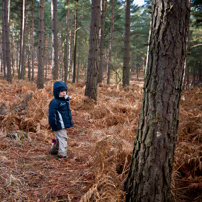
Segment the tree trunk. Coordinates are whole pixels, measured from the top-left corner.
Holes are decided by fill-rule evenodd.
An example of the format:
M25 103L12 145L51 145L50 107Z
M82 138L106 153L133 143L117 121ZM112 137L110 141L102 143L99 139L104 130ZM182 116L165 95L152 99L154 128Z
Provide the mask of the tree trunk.
M10 28L10 12L11 4L11 0L8 0L7 4L8 14L8 24Z
M35 0L32 0L32 34L31 38L33 39L31 39L32 45L32 54L31 52L32 58L32 81L34 81L34 4Z
M28 52L27 50L28 54L28 78L30 82L31 80L31 70L30 61L30 57L31 53L30 55L31 51L31 45L30 41L31 37L31 31L29 35L29 39Z
M68 69L67 76L67 80L70 80L70 76L71 66L71 37L72 39L71 34L72 33L70 29L69 41L69 45L68 46L69 50L68 59Z
M63 71L64 67L63 64L64 58L63 47L62 43L63 45L64 41L63 37L60 38L61 42L60 40L61 45L60 58L60 79L63 80L64 74L63 76Z
M112 10L111 25L111 32L109 46L109 52L107 68L107 84L110 84L111 68L111 61L112 49L113 39L114 23L114 0L112 0Z
M5 43L4 41L5 45L5 49L4 51L5 57L4 55L5 62L6 72L5 70L6 74L6 78L8 82L12 83L11 67L10 58L10 41L9 37L10 33L9 23L8 14L8 0L3 0L3 4L2 6L4 14L3 13L4 20L3 18L4 24L4 33L5 39L4 37Z
M22 23L21 27L22 25L21 32L21 45L20 60L20 71L21 69L20 75L20 79L24 79L25 69L25 51L26 35L26 0L23 0L22 13Z
M9 9L6 10L9 10L9 13L8 11L5 13L8 13L8 20L6 24L7 29L6 30L6 50L7 66L7 81L11 83L12 83L12 79L11 68L10 51L10 37L9 39L10 34L10 0L8 0L9 2ZM7 4L8 6L8 1Z
M2 72L2 44L4 42L0 43L0 72ZM0 41L2 41L2 35L0 35ZM2 30L1 30L1 33L2 33ZM2 20L3 21L3 20ZM3 23L3 22L2 23Z
M103 68L104 52L103 54L104 48L104 32L105 22L105 18L107 7L107 0L101 0L101 32L100 47L100 61L98 75L98 83L101 83L103 79Z
M137 79L138 81L139 77L140 68L138 63L136 63L136 69ZM139 56L137 56L137 62L139 60Z
M73 72L72 79L72 83L75 83L76 77L76 61L77 47L77 16L78 12L76 7L75 16L75 25L74 40L74 61ZM76 0L77 2L79 1L77 0Z
M170 202L170 193L171 177L174 158L174 154L177 135L179 112L179 107L181 95L184 70L184 64L187 53L187 39L190 14L190 4L189 0L182 0L180 1L172 0L168 2L167 0L157 1L153 0L150 31L151 30L148 53L149 52L144 85L143 101L142 106L137 134L135 139L131 165L125 187L127 194L126 201L135 202Z
M44 31L44 44L45 42L44 49L44 80L46 83L47 79L47 72L48 68L47 70L48 62L48 37L49 36L45 35L46 31Z
M49 67L48 69L49 63L49 51L50 39L50 35L47 35L46 40L47 44L46 45L47 52L46 57L46 68L45 81L47 81L48 77L48 71Z
M130 49L130 0L126 0L125 3L125 33L124 46L124 50L123 67L123 87L127 85L129 85L130 70L129 66L130 58L129 47Z
M192 79L193 83L194 83L196 79L196 61L194 62L193 73L193 81Z
M5 17L6 13L6 1L4 0L2 3L2 62L3 66L2 64L3 68L3 78L6 78L6 67L7 69L6 60L6 35L5 37L6 29L6 22L7 18Z
M100 20L100 0L94 0L93 2L92 0L91 11L91 19L90 30L89 49L88 64L87 79L85 92L85 96L87 96L95 100L97 100L97 77L98 73L99 53L99 42Z
M15 65L14 67L15 61L15 57L16 49L14 41L14 35L15 37L14 30L14 22L12 22L12 33L11 48L12 52L11 53L12 69L12 75L14 78L15 69Z
M84 79L86 82L87 76L87 65L85 61L84 68Z
M51 8L52 24L52 78L53 80L57 80L58 78L58 45L57 28L57 0L51 0Z
M38 42L38 72L37 87L40 89L44 88L44 0L40 0L39 7L39 25Z
M66 38L65 43L65 55L64 59L65 57L64 64L64 73L65 71L64 76L64 81L66 84L67 80L68 65L69 63L68 59L69 51L69 32L68 34L69 30L69 10L67 7L66 16L66 27L65 40ZM66 1L68 7L69 4L69 0Z
M187 65L186 71L186 75L187 79L186 80L189 85L189 65Z
M20 51L20 42L17 42L16 47L17 45L16 50L16 67L18 74L18 79L19 77L19 65Z
M79 78L80 64L80 57L78 57L77 68L76 80L77 84L79 82Z

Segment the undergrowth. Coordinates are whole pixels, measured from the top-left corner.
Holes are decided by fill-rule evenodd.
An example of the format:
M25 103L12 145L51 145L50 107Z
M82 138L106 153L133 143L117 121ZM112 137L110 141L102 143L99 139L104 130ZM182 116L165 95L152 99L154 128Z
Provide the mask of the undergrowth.
M136 81L131 86L123 89L120 85L112 85L98 84L98 101L96 102L84 96L85 84L74 84L68 83L68 94L72 99L70 102L74 124L74 128L68 131L68 151L73 158L69 160L58 160L48 154L51 140L54 134L48 124L48 111L49 103L53 97L53 81L46 82L44 89L41 90L37 89L36 84L31 82L14 80L12 85L3 80L0 80L0 123L1 127L0 136L0 155L1 159L0 180L0 197L1 201L76 201L84 202L91 201L125 201L125 195L123 187L129 169L134 141L138 124L139 115L142 99L142 88L138 85L140 81ZM201 201L202 181L202 131L201 127L202 123L202 113L201 102L202 98L201 87L184 90L180 107L180 121L178 133L178 139L176 147L174 167L172 177L172 196L175 201ZM31 98L27 99L27 95L31 95Z

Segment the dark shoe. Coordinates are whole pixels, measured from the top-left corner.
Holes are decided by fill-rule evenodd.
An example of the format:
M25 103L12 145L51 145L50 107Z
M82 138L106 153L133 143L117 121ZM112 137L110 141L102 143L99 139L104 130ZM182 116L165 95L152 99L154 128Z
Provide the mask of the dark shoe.
M58 151L54 151L50 150L49 153L49 154L53 155L57 155L58 153Z
M70 158L70 156L67 156L57 155L57 158Z

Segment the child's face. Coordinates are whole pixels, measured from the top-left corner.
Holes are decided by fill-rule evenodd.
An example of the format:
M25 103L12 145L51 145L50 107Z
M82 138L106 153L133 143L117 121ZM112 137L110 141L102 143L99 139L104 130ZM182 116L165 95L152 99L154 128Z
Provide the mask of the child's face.
M63 90L59 92L59 97L65 97L67 93L67 91L65 90Z

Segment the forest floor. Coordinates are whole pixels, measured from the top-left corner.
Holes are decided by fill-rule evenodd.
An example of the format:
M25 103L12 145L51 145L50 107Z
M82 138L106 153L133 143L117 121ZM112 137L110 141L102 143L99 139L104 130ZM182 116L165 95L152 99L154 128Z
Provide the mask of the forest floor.
M53 98L52 91L53 81L46 82L44 89L39 90L33 82L15 80L10 84L3 80L0 80L0 189L0 201L70 201L74 202L101 201L124 201L125 195L123 189L123 185L126 178L130 163L133 146L139 119L139 114L142 102L142 92L143 80L133 78L131 82L131 86L123 89L120 85L114 85L98 84L98 100L96 102L84 96L85 84L75 84L67 83L68 87L68 94L72 99L70 102L74 126L73 128L68 129L68 154L72 157L68 159L57 159L57 157L49 154L49 151L54 134L48 124L48 107L50 102ZM174 201L202 201L202 148L201 144L202 140L202 109L201 105L202 99L202 87L198 86L187 90L184 90L180 107L180 119L173 174L172 177L172 196Z

